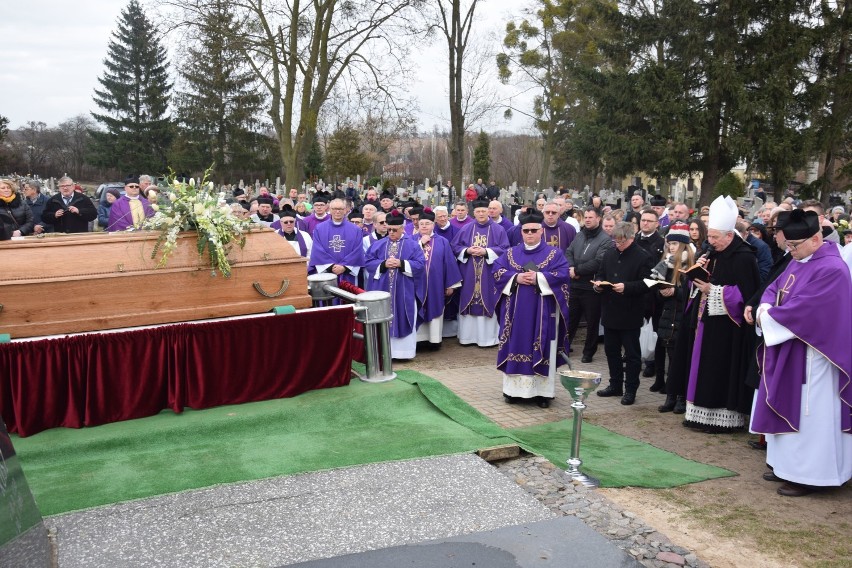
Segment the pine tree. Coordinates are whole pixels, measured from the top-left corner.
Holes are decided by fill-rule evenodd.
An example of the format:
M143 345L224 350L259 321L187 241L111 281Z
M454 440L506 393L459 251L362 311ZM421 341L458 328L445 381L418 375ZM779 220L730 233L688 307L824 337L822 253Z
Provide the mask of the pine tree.
M106 69L99 81L101 88L95 89L94 102L104 112L91 114L105 130L92 130L93 146L91 158L95 165L117 168L124 173L163 173L166 168L166 158L172 135L172 127L167 113L171 86L168 79L166 52L159 39L137 0L131 0L122 13L108 46L108 55L104 62Z
M473 169L473 179L482 179L485 184L490 178L490 168L491 164L490 149L490 143L488 135L481 130L478 137L477 145L474 150L472 167Z
M235 25L233 14L226 0L215 0L197 28L198 37L188 45L180 74L184 88L176 97L176 113L179 129L181 156L185 162L184 168L195 171L201 170L215 162L217 172L225 180L232 180L242 175L248 175L264 168L263 160L267 153L266 137L260 133L261 124L258 118L265 100L259 93L253 73L245 67L245 58L232 44L230 35L221 33L222 29L233 29Z
M325 158L327 173L335 179L342 179L348 176L353 176L366 173L371 165L371 158L364 152L360 151L360 136L357 130L350 126L343 126L334 132L329 139Z

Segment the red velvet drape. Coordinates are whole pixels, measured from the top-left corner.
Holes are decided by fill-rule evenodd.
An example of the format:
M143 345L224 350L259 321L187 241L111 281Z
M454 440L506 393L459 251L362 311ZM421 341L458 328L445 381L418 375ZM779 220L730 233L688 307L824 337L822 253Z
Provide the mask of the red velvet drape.
M40 341L0 344L0 411L9 431L25 437L52 427L83 427L153 415L167 408L179 413L185 407L200 409L215 406L294 396L309 390L346 385L349 381L354 317L352 310L343 308L197 324L183 324L106 334L90 334Z

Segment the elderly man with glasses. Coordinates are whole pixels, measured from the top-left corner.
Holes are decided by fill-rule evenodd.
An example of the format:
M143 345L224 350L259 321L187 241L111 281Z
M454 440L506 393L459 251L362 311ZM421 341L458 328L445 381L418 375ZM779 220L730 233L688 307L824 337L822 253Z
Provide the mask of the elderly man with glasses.
M564 351L568 343L567 323L570 274L563 250L548 244L541 238L543 217L540 212L533 210L520 216L519 220L523 242L514 246L495 261L494 276L500 298L498 302L500 333L497 367L503 374L503 393L505 401L510 404L522 400L534 401L542 408L547 408L555 395L555 368L551 366L551 357L556 357L556 366L560 363L559 353ZM558 319L553 318L558 310Z
M59 179L59 192L51 197L45 204L41 219L45 223L54 227L54 231L58 233L81 233L89 231L89 223L97 218L97 210L90 198L80 193L75 192L75 182L69 177L65 176Z
M413 359L416 353L417 298L421 294L420 289L425 283L423 276L425 257L417 239L405 234L403 216L391 215L388 219L387 237L376 242L367 252L365 261L367 289L389 292L393 317L390 326L390 346L391 356L395 359Z
M109 224L106 230L110 232L114 232L141 228L146 218L152 217L155 213L148 200L140 197L141 189L138 176L128 176L125 181L125 195L113 203L110 211Z
M346 209L345 202L341 199L334 199L329 203L330 221L321 223L315 227L312 235L313 241L313 250L309 263L309 273L317 273L330 272L338 276L338 282L346 281L356 286L358 274L364 265L363 234L360 228L346 219Z
M310 258L313 242L312 238L305 231L300 231L297 227L297 215L294 209L289 205L285 205L279 212L279 227L276 232L281 236L287 240L294 249L296 253L305 258Z

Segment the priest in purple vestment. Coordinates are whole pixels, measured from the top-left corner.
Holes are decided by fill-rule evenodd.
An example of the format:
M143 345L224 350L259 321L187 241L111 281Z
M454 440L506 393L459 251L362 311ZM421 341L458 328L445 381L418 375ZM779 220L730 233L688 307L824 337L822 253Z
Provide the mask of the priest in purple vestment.
M559 352L563 352L568 344L567 322L570 279L569 267L563 251L543 243L541 237L543 216L537 211L532 211L519 217L524 242L511 248L494 262L494 277L500 297L498 303L500 330L497 368L503 372L503 392L506 402L512 403L519 399L533 400L542 408L547 408L555 395L555 374ZM558 321L553 317L558 310ZM557 358L552 365L551 357Z
M498 344L499 325L495 310L498 294L493 278L493 265L497 258L503 255L509 246L505 231L488 217L488 202L483 200L473 201L475 222L466 225L458 231L452 243L453 252L459 261L463 279L460 295L458 338L461 344L475 344L481 347L494 346Z
M312 237L315 230L318 225L329 220L331 217L328 212L328 198L323 195L317 195L313 201L313 208L311 214L303 219L303 224L306 231Z
M363 234L360 228L346 219L346 210L344 200L336 199L329 204L331 221L318 224L312 236L313 240L313 246L309 263L309 273L331 272L338 276L338 283L344 281L357 285L357 277L359 272L364 265Z
M497 200L490 201L488 206L489 218L504 229L508 235L510 230L514 228L514 223L503 215L503 205Z
M813 211L793 210L782 229L792 260L778 278L766 288L756 313L756 322L764 338L764 344L759 348L760 384L755 397L750 431L767 435L767 463L773 470L762 475L767 481L785 482L776 490L780 495L793 497L805 495L820 488L841 486L852 478L852 329L852 279L835 243L824 241L820 230L818 214ZM815 311L828 306L834 315L828 328L824 318L815 317Z
M468 209L467 204L463 201L455 203L454 210L454 215L451 217L450 222L457 232L465 226L474 222L474 219L468 215ZM487 209L487 202L486 207Z
M391 355L394 359L413 359L416 353L416 330L418 290L422 283L423 272L425 262L423 252L417 240L404 234L404 220L402 216L391 215L387 217L388 225L387 237L378 241L369 248L366 257L366 290L381 290L389 293L393 317L390 323Z
M297 215L295 211L292 207L286 206L280 211L279 220L279 227L276 231L279 235L289 242L297 254L305 258L310 258L313 242L310 236L306 232L302 231L297 228Z
M434 233L434 213L424 211L419 218L419 233L416 237L424 255L425 265L423 284L418 291L419 304L417 338L417 342L427 342L432 351L440 348L443 336L444 313L447 302L451 299L455 289L461 286L461 273L449 242L444 238Z
M560 249L564 253L574 239L577 233L573 226L560 219L560 209L558 204L554 202L550 202L545 205L542 211L544 218L541 235L542 241L549 245ZM513 247L523 241L519 225L514 227L508 234L510 243Z

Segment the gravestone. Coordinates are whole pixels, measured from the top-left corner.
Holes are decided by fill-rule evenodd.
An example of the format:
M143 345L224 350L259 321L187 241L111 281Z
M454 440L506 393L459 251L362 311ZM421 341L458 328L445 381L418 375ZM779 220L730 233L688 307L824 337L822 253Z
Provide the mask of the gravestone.
M49 567L51 556L47 532L40 512L35 502L19 462L4 422L0 419L0 566Z

